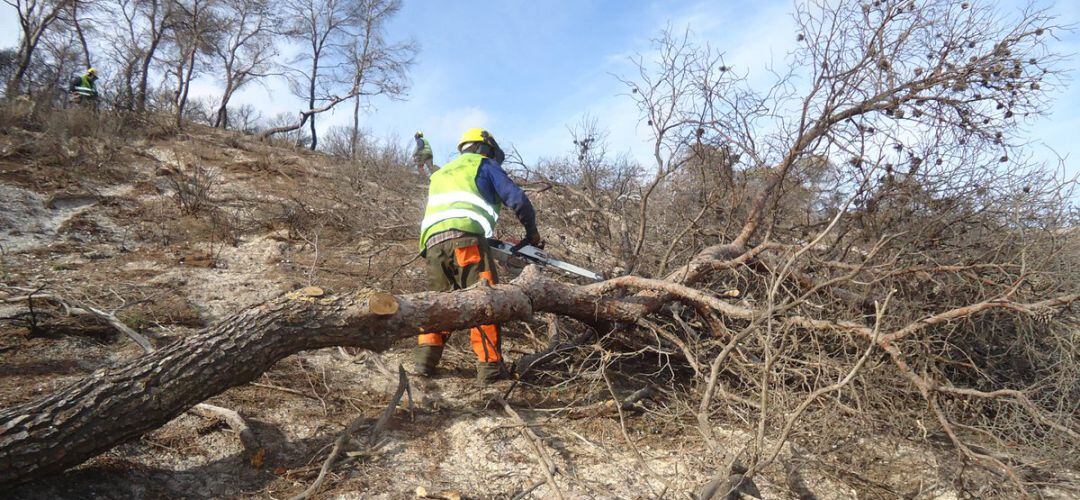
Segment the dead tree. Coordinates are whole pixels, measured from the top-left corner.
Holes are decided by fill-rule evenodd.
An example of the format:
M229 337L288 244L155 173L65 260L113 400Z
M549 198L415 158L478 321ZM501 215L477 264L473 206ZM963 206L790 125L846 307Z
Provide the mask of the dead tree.
M69 8L73 0L4 0L4 2L15 9L20 27L20 38L15 63L15 72L7 83L6 95L13 96L17 94L22 86L24 78L31 65L31 61L35 51L43 37L50 28L63 14L65 10Z
M175 101L175 122L178 127L182 127L192 80L200 70L201 64L213 46L217 46L217 34L219 23L214 14L215 0L188 0L174 2L178 11L174 28L168 40L176 52L172 57L173 71L176 80Z
M145 111L150 90L150 72L160 47L173 28L178 11L173 0L112 0L104 7L112 17L120 17L122 22L110 23L111 29L105 34L108 42L103 48L112 60L114 72L107 81L117 89L117 106L132 110Z
M223 69L222 76L224 87L214 120L214 127L229 128L228 106L233 95L247 84L270 75L273 58L278 55L272 39L272 29L276 19L270 3L263 0L227 0L221 3L220 14L225 23L224 30L224 43L217 44L213 50Z
M146 44L140 46L138 82L134 102L136 111L145 111L148 95L148 89L151 65L155 58L158 49L176 23L178 10L174 0L145 0L136 4L136 8L141 14L142 28L145 30L138 40Z
M421 327L454 330L474 325L527 319L539 312L554 312L585 321L634 322L673 299L738 320L752 320L763 313L734 305L685 284L697 281L711 269L735 266L754 251L726 245L708 249L665 280L649 280L630 276L588 286L567 285L542 276L532 267L510 284L475 288L457 293L422 293L395 297L370 290L342 296L324 296L319 288L296 291L232 316L194 336L177 341L142 358L96 372L52 395L0 411L0 484L14 484L61 471L160 426L191 407L231 387L251 381L283 357L304 350L333 346L352 346L381 351ZM1004 300L944 314L941 319L963 317L994 307L1020 310L1071 303L1079 297L1075 294L1036 304L1019 304ZM857 325L796 317L788 319L794 325L817 329L860 330ZM897 340L934 320L911 325L888 336L888 342ZM620 298L609 293L622 290L646 290L641 294ZM881 348L890 349L883 339Z
M343 97L334 96L330 90L336 81L333 68L345 54L341 51L347 44L349 33L359 23L359 2L355 0L289 0L280 5L288 23L287 34L303 44L305 52L297 55L290 79L291 89L296 96L306 100L308 109L300 113L297 129L309 123L311 138L310 149L315 150L318 143L315 116L319 113L330 109L337 104L358 95L359 90L354 86L353 90ZM291 129L281 130L271 129L263 133L264 137Z
M348 61L351 74L351 84L355 91L352 129L350 135L349 158L355 160L359 141L359 120L362 101L374 96L385 96L391 99L401 99L405 94L409 85L407 72L413 61L418 50L414 42L392 43L386 40L385 33L386 24L401 8L401 0L366 0L360 3L358 16L360 32L349 48Z
M83 2L71 2L66 21L73 27L79 39L83 54L83 63L88 68L93 67L90 48L86 38L86 34L87 28L84 28L84 23L80 15L79 10Z
M165 423L196 404L228 388L252 380L283 357L302 350L339 345L384 350L396 339L412 334L421 325L453 329L475 324L527 318L536 311L557 309L586 319L599 314L628 320L644 310L640 304L612 302L596 304L596 294L546 279L530 272L514 284L475 289L459 294L424 293L397 297L371 291L336 297L297 291L235 315L193 337L172 344L131 362L99 371L49 397L3 410L0 417L0 484L10 484L61 471Z
M1077 442L1077 360L1068 341L1075 316L1066 304L1075 299L1076 206L1067 202L1078 181L1026 157L1020 119L1047 111L1046 89L1058 84L1061 59L1047 44L1057 27L1047 12L1030 9L1004 19L989 4L886 1L799 6L791 39L797 44L771 86L751 85L751 68L730 68L719 55L683 36L660 35L648 58L638 58L639 74L625 81L653 137L656 166L638 185L641 203L632 218L637 273L645 274L677 265L712 274L694 287L717 291L737 286L756 315L736 322L702 309L671 315L672 330L657 332L656 343L683 353L701 385L695 393L700 431L718 455L727 453L710 435L718 414L732 412L756 424L756 435L746 454L748 478L777 459L775 444L803 431L796 419L773 425L818 405L846 416L817 417L826 422L857 420L865 429L905 422L910 430L929 420L954 446L961 460L980 464L1010 480L1018 492L1027 487L1004 458L969 445L987 438L1026 443L1024 449L1060 460ZM888 375L868 369L860 361L870 347L887 355ZM582 185L555 186L555 190L581 200ZM695 239L682 254L668 249L689 234ZM695 192L698 180L716 183L716 192ZM842 432L819 424L808 433ZM701 244L731 242L698 252ZM692 320L706 332L680 326ZM732 202L718 205L717 191ZM806 318L836 318L823 324ZM874 338L879 313L881 337Z
M706 366L698 416L709 443L715 398L730 396L758 426L749 451L748 478L777 458L768 434L779 415L798 415L823 394L839 393L856 402L866 422L897 415L904 400L919 405L904 421L934 421L964 459L980 464L1011 480L1019 492L1026 486L1005 462L968 444L977 435L1012 441L1027 433L1023 421L1057 437L1065 448L1076 443L1075 403L1074 377L1076 360L1069 354L1031 342L1009 341L1010 333L1061 339L1068 322L1036 324L1037 309L1056 317L1075 296L1065 242L1051 235L1075 225L1075 217L1060 196L1068 196L1077 179L1057 179L1048 167L1025 161L1018 118L1046 111L1045 88L1058 82L1055 67L1061 58L1047 48L1047 37L1058 28L1046 13L1032 8L1004 21L990 5L972 3L887 1L799 6L792 40L798 44L772 86L762 89L749 85L748 68L731 68L683 37L661 36L655 48L656 61L639 60L640 76L627 82L653 132L659 155L657 175L684 156L688 143L726 153L711 162L741 202L726 213L704 214L720 228L733 212L738 224L719 233L735 247L762 249L749 262L716 275L712 288L740 285L760 315L744 324L711 321L707 314L697 314L723 342L687 344L688 357ZM680 238L679 229L645 223L686 207L685 202L642 208L637 241L655 244ZM870 345L888 354L892 374L904 382L894 392L890 382L861 372L860 358ZM1068 359L1059 371L1045 364L1003 376L986 372L1008 355L1034 359ZM1007 320L983 308L1021 298L1030 306L1012 308L1025 320ZM653 190L678 201L678 187L661 180ZM1042 293L1025 294L1027 278L1038 275ZM960 409L980 408L1002 420L976 418ZM827 325L802 318L823 316L849 319ZM790 436L793 422L777 430L781 443ZM878 313L883 334L874 340ZM1012 351L989 347L1004 342ZM650 205L666 199L652 194Z

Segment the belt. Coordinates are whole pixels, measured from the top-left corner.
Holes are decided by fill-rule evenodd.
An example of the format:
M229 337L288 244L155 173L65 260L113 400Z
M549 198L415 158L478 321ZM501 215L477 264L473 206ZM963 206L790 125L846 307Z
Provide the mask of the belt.
M463 237L472 236L474 237L478 235L454 229L449 230L443 231L429 237L426 242L425 247L429 248L434 245L440 243L454 239Z

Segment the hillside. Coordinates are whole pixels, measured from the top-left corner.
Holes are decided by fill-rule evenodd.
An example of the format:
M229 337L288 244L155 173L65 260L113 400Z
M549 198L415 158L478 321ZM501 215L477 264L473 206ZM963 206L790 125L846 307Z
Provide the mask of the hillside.
M415 258L415 220L419 220L426 190L423 180L400 165L349 165L325 155L267 145L241 135L194 126L180 135L157 137L102 138L95 131L64 140L43 132L8 129L0 137L0 232L3 242L3 282L7 287L43 286L54 294L108 311L161 345L269 297L312 284L330 290L374 287L399 293L424 289L423 264ZM187 414L139 441L121 447L66 475L65 480L26 485L15 496L54 497L264 496L296 493L315 477L328 443L359 413L376 418L396 385L395 367L406 360L413 341L403 341L390 352L376 353L328 349L289 357L257 383L230 391L210 403L237 410L246 418L266 450L257 460L220 421ZM473 358L465 335L457 335L444 361L447 374L415 389L414 411L399 411L379 447L347 462L325 492L380 491L394 497L411 494L417 486L486 497L511 495L539 478L528 442L472 382ZM101 320L87 315L66 317L54 305L40 302L34 327L24 320L2 322L0 401L5 406L25 401L116 362L141 356L140 348ZM558 467L577 477L577 494L603 492L629 497L648 490L646 478L631 478L638 464L617 438L618 420L556 418L559 448ZM707 481L710 463L687 464L676 450L693 443L652 437L652 468L689 486ZM544 409L572 403L578 389L534 387L518 392ZM507 351L517 355L534 350L520 326L512 326ZM651 421L628 424L636 435L660 435L666 430ZM187 208L180 199L203 186L202 206ZM8 304L2 317L25 310L25 304ZM544 193L533 197L542 214L546 209ZM520 228L503 224L508 237ZM533 417L547 422L550 409Z
M128 131L85 125L86 117L57 114L56 121L34 131L11 125L0 131L0 243L2 250L0 330L0 407L21 404L118 362L144 356L139 346L85 308L103 310L162 346L273 297L313 285L332 293L371 287L398 294L425 290L424 265L416 258L415 235L426 192L425 182L396 158L374 152L355 162L263 142L238 134L194 125L180 131L149 123ZM298 494L314 481L334 439L357 416L364 418L347 457L332 469L319 497L409 498L421 486L428 492L457 492L469 498L553 497L542 463L550 459L561 494L568 498L632 498L692 495L720 474L754 439L755 430L734 407L714 417L712 433L726 454L710 453L693 416L691 369L667 339L661 352L633 352L659 339L644 328L589 342L558 365L517 385L509 400L540 438L539 444L493 398L509 388L509 381L481 390L472 382L473 357L464 334L455 335L437 379L412 379L412 401L404 400L374 445L366 440L397 385L397 364L406 364L414 341L406 337L384 353L332 347L288 356L257 380L212 398L208 403L240 412L255 440L243 442L226 422L189 412L137 440L116 448L59 477L24 485L6 494L22 498L280 497ZM812 432L780 446L780 458L753 479L762 498L954 498L994 491L1001 478L966 466L939 431L888 434L835 422L833 433L818 437ZM528 184L551 253L611 275L621 263L606 252L596 230L580 222L582 204L568 190ZM504 349L512 360L543 349L549 339L575 336L586 328L575 322L546 315L530 322L509 323ZM1062 499L1078 492L1076 471L1065 463L1027 470L1025 480L1040 482L1043 496ZM616 407L611 395L624 399L642 388L653 388L641 402ZM595 352L607 363L609 350L623 353L616 365L594 372ZM690 337L702 336L706 326L693 318L682 326ZM520 229L505 212L501 235L515 237ZM39 289L57 300L15 298ZM739 352L739 362L754 366L757 351ZM67 315L60 302L85 311ZM666 312L681 323L681 311Z

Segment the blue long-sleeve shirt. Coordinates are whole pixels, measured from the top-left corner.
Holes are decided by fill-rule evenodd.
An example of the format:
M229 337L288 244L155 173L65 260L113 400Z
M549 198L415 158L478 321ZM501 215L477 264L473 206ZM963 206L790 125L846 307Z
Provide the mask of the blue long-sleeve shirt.
M512 181L498 163L491 159L484 157L477 171L476 184L478 189L485 200L492 204L499 203L512 209L520 223L525 227L527 235L537 232L534 207L524 191Z

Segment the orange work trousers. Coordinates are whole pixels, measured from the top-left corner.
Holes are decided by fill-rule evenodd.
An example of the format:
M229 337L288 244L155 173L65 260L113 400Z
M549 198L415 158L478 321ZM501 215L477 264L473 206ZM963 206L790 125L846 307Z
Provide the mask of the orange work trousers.
M466 236L434 244L428 247L426 252L427 268L430 289L434 291L449 291L466 288L483 279L492 284L497 284L496 266L491 256L486 238L477 236ZM497 325L484 325L470 329L470 342L473 350L480 362L497 362L501 360L501 344ZM443 346L451 332L422 332L417 340L419 345Z

